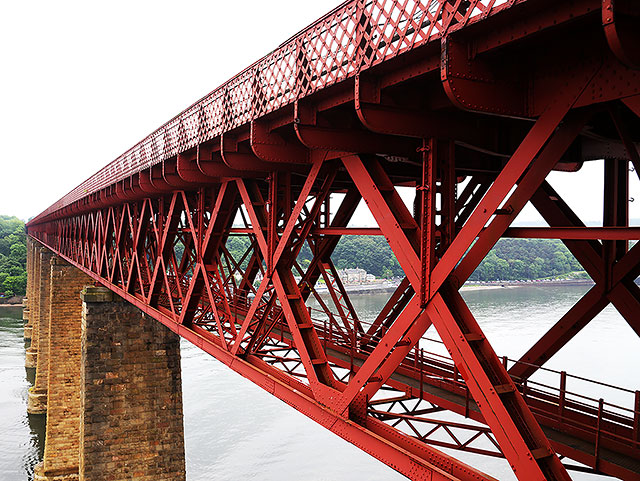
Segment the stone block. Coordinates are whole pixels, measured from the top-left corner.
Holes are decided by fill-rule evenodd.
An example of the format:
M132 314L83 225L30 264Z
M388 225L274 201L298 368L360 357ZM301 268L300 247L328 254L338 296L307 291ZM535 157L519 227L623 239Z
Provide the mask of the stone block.
M47 390L37 389L33 386L28 390L27 409L27 414L37 415L46 414L47 410Z
M88 303L93 303L112 302L116 296L114 296L113 292L107 288L101 287L86 286L81 293L81 298L83 302Z
M33 345L33 339L32 341L32 346L31 346L26 350L25 355L25 367L31 369L35 369L37 364L37 350Z

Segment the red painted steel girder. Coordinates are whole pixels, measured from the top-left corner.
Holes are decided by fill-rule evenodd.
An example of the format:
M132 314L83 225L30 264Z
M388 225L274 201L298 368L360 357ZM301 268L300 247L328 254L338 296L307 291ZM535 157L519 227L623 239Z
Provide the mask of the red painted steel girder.
M408 398L419 398L484 424L473 428L504 455L520 480L570 479L556 452L622 479L640 479L640 394L622 415L604 402L584 407L566 398L566 388L553 393L535 387L526 379L610 302L637 333L640 290L632 281L640 272L640 249L628 249L627 240L638 236L628 223L628 164L640 169L640 79L633 51L639 16L632 2L520 0L373 1L348 1L156 131L27 224L30 235L179 334L305 414L412 479L490 479L485 475L430 446L436 441L417 428L425 413L410 410L401 416L380 412L379 395L389 388ZM508 371L457 291L501 236L561 237L597 285ZM335 272L330 256L342 235L384 234L407 277L371 326L363 326ZM587 228L544 180L552 169L576 172L585 161L605 157L603 229ZM536 230L509 227L528 200L532 202L552 227ZM426 329L433 324L452 359L424 358L421 344ZM379 224L372 230L347 227L361 197ZM230 236L245 235L250 241L241 259L235 259L226 246ZM396 190L400 185L417 189L413 212L407 209ZM295 260L306 242L315 257L305 269ZM314 286L321 276L328 282L331 299L323 300ZM318 323L306 302L313 295L326 319ZM489 454L486 449L452 436L461 449ZM454 422L438 430L468 429ZM392 427L398 421L410 432ZM587 447L580 450L567 436Z

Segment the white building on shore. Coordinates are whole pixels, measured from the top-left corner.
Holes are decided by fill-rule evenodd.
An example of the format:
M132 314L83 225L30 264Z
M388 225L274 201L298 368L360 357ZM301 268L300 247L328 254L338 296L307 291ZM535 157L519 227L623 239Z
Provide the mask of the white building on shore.
M370 283L375 281L376 277L372 274L367 273L364 269L358 268L354 268L350 269L344 269L338 270L338 274L342 282L346 285L363 284Z

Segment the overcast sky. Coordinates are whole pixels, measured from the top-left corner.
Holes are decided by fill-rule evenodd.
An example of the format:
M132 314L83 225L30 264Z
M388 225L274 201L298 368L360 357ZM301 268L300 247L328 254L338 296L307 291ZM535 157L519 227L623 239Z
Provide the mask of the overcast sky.
M0 2L0 214L10 214L26 219L37 214L176 114L341 2L337 0L274 0L223 2L114 1L110 2L42 1ZM552 174L551 181L586 221L601 218L601 187L602 164L587 166L579 175ZM632 217L640 217L640 190L634 174L631 194L639 200L632 205ZM538 219L531 208L520 217L522 221Z

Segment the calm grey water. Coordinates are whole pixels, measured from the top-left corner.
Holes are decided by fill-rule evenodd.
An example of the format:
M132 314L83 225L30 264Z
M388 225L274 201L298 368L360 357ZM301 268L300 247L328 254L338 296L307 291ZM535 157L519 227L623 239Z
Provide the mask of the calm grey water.
M6 481L31 479L33 467L42 457L44 446L44 416L26 416L27 390L34 380L32 376L28 376L24 367L25 345L23 333L22 309L14 307L6 308L0 306L0 454L0 479Z
M405 478L324 429L240 376L230 371L215 360L190 344L183 342L182 347L187 476L189 481L234 481L238 479L327 481L360 479L373 480L400 480ZM20 309L0 307L0 481L30 481L33 467L42 457L44 418L26 416L26 393L31 381L24 367L24 347ZM465 292L465 298L499 355L517 358L587 290L583 287L524 287L518 288ZM637 368L640 364L640 339L610 306L546 365L552 368L565 369L574 374L636 389L640 383ZM459 453L455 455L503 480L515 479L503 461ZM365 320L375 317L388 295L356 295L352 299L360 317ZM629 401L624 395L574 381L568 388L618 402ZM556 374L542 374L536 379L557 384ZM572 474L574 480L596 480L596 476ZM441 347L435 343L424 347L437 352Z

